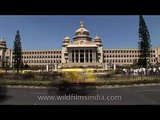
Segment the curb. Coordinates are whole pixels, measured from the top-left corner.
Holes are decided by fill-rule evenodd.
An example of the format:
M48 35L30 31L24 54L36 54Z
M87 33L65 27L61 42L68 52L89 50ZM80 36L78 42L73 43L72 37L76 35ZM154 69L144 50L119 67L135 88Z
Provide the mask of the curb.
M160 86L160 83L150 83L148 84L140 84L126 85L109 85L97 86L95 87L99 89L100 88L119 88L134 87L143 87L147 86L145 87L150 86ZM16 86L10 85L5 86L8 88L21 88L36 89L52 89L57 87L51 87L37 86L29 86L15 85Z
M14 85L8 85L5 87L10 88L26 88L31 89L29 88L38 89L48 89L48 87L40 86L42 87L34 86L26 86L16 85L12 86Z
M126 85L110 85L98 86L95 88L118 88L131 87L141 87L154 86L160 86L160 83L151 83L147 84L140 84Z

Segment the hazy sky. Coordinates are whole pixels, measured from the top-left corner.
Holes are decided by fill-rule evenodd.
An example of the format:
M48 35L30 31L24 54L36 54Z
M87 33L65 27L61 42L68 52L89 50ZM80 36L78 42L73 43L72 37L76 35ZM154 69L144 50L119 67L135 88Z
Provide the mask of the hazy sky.
M65 36L70 36L68 37L73 38L76 30L78 29L80 25L80 21L84 21L85 27L89 30L90 34L90 35L93 39L97 34L101 37L102 43L104 48L137 48L138 46L137 41L138 43L138 34L139 20L139 16L137 15L130 15L132 16L127 15L121 16L115 15L111 16L107 15L99 16L101 15L76 15L57 15L59 16L53 15L38 16L34 15L30 16L25 15L15 16L16 15L10 16L2 16L1 14L0 19L0 38L4 38L6 40L8 49L13 47L13 42L15 38L16 32L18 29L20 32L21 39L22 45L22 49L48 49L61 48L62 43ZM147 25L150 35L152 43L152 47L155 47L160 46L160 16L152 16L147 15L143 16Z

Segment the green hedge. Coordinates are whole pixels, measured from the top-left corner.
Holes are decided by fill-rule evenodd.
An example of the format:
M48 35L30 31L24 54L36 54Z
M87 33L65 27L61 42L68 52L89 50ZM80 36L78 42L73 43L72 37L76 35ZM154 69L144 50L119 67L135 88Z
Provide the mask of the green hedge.
M106 81L107 86L108 85L125 85L138 84L152 83L160 83L160 79L156 78L154 79L144 79L130 80L112 80L108 81L110 80Z
M103 84L110 85L125 85L138 84L153 83L160 83L160 78L154 78L150 79L146 77L142 78L144 79L138 78L140 79L129 79L131 80L124 79L126 80L122 79L115 79L107 80L103 79L105 80L99 80L101 79L97 80L98 81L94 84L99 85L105 85ZM19 85L34 86L51 86L58 85L58 83L54 83L53 81L45 80L0 80L0 84L7 85Z

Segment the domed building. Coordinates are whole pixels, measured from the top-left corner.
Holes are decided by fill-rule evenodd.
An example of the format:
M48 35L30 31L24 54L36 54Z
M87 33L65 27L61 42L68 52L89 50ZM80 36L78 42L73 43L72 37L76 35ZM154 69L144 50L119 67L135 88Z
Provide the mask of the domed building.
M96 36L94 40L92 40L91 36L90 38L90 34L86 27L85 29L84 22L81 21L80 23L80 27L75 31L75 36L73 38L72 43L68 36L64 38L64 40L62 46L62 67L86 67L91 66L89 67L98 66L102 66L103 60L103 53L102 46L104 46L100 43L102 42L99 36Z
M72 38L68 36L65 37L62 42L62 48L60 49L54 49L26 50L22 49L22 59L24 64L28 64L31 67L38 67L41 69L46 69L48 70L53 68L54 65L55 68L72 67L99 67L106 68L115 65L132 65L132 64L137 62L139 58L140 54L138 53L140 53L138 48L103 48L102 40L99 35L95 35L92 40L92 38L88 29L85 27L84 22L81 21L79 27L76 31L75 29L75 34ZM13 65L13 48L7 48L6 40L2 39L0 39L0 68L5 67L8 63L8 66L12 67ZM154 65L156 64L160 64L160 46L153 48L152 47L151 52L150 63Z

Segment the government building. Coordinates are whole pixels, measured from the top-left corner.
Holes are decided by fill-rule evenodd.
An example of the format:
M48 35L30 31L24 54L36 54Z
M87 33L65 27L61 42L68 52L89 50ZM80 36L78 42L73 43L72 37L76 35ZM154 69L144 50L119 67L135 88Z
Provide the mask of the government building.
M103 40L101 40L100 36L96 35L95 35L93 39L90 35L89 29L88 31L83 22L80 22L80 26L75 32L75 37L74 35L72 39L68 36L66 36L62 42L62 48L60 49L56 49L36 50L22 50L22 59L24 64L27 64L32 67L36 66L40 67L44 67L48 65L56 65L60 68L77 67L100 67L104 68L108 65L128 65L138 61L139 56L139 52L138 48L126 48L122 49L116 48L118 49L107 48L103 48ZM11 68L12 66L12 55L13 49L7 48L6 42L3 38L0 41L0 68L7 61ZM149 60L151 64L155 64L160 63L160 47L155 47L157 48L152 48L150 52L151 52L150 60Z

